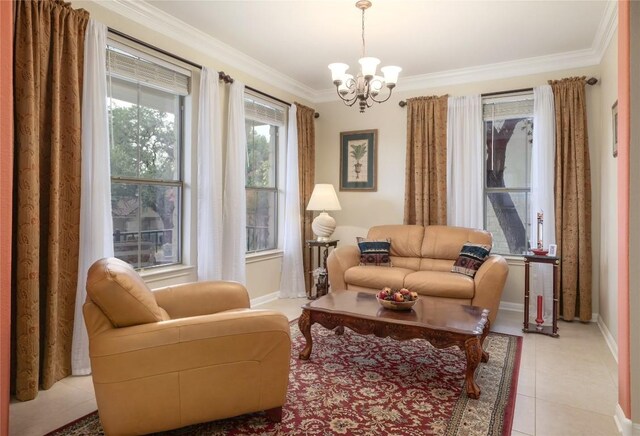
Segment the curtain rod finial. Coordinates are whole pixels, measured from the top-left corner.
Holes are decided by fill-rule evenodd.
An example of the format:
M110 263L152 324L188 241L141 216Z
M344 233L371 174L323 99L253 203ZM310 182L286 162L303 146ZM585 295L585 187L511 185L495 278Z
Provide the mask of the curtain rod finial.
M598 83L598 79L594 77L591 77L585 82L590 85L596 85L594 84Z

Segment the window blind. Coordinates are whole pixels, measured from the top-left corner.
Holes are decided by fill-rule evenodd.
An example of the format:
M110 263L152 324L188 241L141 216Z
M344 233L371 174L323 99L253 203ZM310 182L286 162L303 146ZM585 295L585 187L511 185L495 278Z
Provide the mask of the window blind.
M245 117L252 120L264 122L268 124L279 125L284 126L286 118L284 109L269 103L262 101L255 97L246 95L244 100L245 104Z
M507 101L488 103L483 103L483 120L496 120L523 117L529 117L533 115L533 105L534 103L532 99L528 99L524 100Z
M107 73L114 77L141 84L149 87L184 96L189 95L189 75L176 71L179 67L174 70L159 64L167 62L158 60L158 62L152 61L136 54L125 52L114 46L110 45L107 48L107 54L106 58L107 66Z

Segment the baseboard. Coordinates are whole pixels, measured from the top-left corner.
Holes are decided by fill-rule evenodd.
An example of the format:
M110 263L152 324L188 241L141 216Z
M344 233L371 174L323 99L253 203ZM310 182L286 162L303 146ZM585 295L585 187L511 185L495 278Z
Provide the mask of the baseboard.
M618 362L618 347L616 342L607 326L603 323L602 317L598 317L597 324L600 330L603 335L608 346L616 362Z
M501 301L499 306L499 310L512 311L524 313L524 304L522 303L515 303L503 301Z
M277 300L279 296L279 291L278 291L258 297L254 298L250 300L250 306L252 307L263 304L273 301Z
M634 436L639 433L634 431L634 425L632 421L626 417L626 416L619 404L616 407L614 418L615 423L619 432L622 436Z

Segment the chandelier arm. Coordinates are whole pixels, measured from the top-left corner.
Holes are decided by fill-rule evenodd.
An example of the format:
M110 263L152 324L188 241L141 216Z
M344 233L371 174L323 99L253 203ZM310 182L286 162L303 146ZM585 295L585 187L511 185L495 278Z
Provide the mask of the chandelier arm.
M355 102L357 99L357 94L354 94L353 97L350 97L346 98L338 91L338 87L336 84L336 88L337 94L344 103L348 106L352 106Z
M382 103L387 101L391 97L393 90L393 88L386 88L389 89L389 93L388 93L387 97L381 100L376 99L373 95L370 96L372 100L376 102L377 103Z

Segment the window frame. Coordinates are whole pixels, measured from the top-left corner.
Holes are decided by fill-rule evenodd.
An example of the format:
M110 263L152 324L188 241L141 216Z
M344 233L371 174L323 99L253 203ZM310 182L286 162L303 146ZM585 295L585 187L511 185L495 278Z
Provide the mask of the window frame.
M504 103L516 101L533 100L533 90L506 93L505 94L482 97L483 129L482 137L483 147L482 173L483 177L483 228L488 231L488 206L490 203L489 194L494 193L504 193L527 194L527 199L525 207L525 214L523 223L525 231L525 252L529 249L532 226L530 221L531 209L531 173L528 168L528 187L488 187L487 178L487 169L488 147L486 143L486 129L485 124L487 120L484 115L484 111L485 105L489 104ZM496 251L494 253L509 257L521 257L526 253L503 253ZM525 159L526 166L530 169L530 153L527 153ZM525 117L533 121L533 107L530 114ZM532 151L533 144L530 145ZM535 127L533 124L532 131Z
M264 249L248 250L248 223L247 226L247 249L244 255L248 258L253 258L270 254L271 253L282 250L283 238L284 188L285 180L288 114L289 106L283 103L254 91L250 89L245 89L245 95L243 101L248 98L265 105L273 107L277 110L281 110L284 118L281 125L269 122L263 119L252 118L245 113L245 125L248 120L256 122L261 122L278 127L277 132L274 160L275 168L274 175L275 187L252 187L247 185L245 180L245 195L250 191L261 192L272 192L275 194L274 203L274 246ZM247 155L249 142L247 137Z
M141 273L150 272L156 276L164 271L179 270L179 275L184 275L184 268L192 269L190 260L194 259L193 250L195 246L191 240L190 229L195 228L193 222L193 214L191 208L193 192L190 188L193 158L189 156L195 130L195 121L198 117L193 115L193 102L197 100L197 95L198 88L196 84L199 77L199 70L170 56L139 43L134 42L109 31L107 38L107 46L111 46L137 57L141 57L146 60L165 68L174 68L177 72L188 71L189 82L187 95L181 95L176 92L178 99L176 119L176 156L178 163L176 170L176 179L151 179L140 177L116 176L110 175L110 184L128 184L137 185L139 190L146 187L161 186L177 188L177 197L176 206L178 210L174 227L177 231L179 240L176 249L176 261L152 265L133 267ZM138 246L138 265L141 264L140 239ZM110 99L109 88L109 83L107 83L108 96ZM107 69L107 82L110 73ZM114 228L113 242L116 237Z

